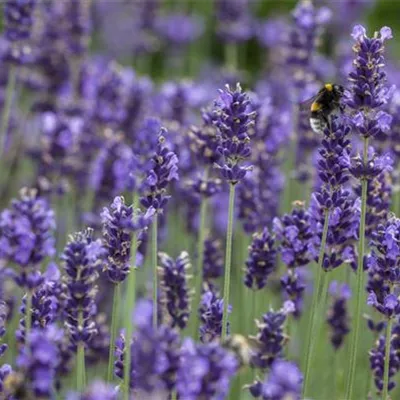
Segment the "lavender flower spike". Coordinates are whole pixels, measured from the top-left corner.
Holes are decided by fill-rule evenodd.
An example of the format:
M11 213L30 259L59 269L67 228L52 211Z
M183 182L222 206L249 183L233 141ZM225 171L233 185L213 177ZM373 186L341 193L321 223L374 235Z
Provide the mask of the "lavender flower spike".
M274 239L270 234L266 227L262 232L253 235L253 240L249 250L249 255L246 264L245 285L250 288L259 290L265 287L268 276L272 273L276 266L276 252Z
M178 170L178 158L176 154L167 147L165 136L166 130L162 129L159 134L157 148L155 153L151 160L150 170L144 183L144 195L141 199L142 205L147 208L153 207L160 214L170 198L165 192L167 185L171 182L179 179Z
M155 212L154 208L150 207L145 214L138 213L138 210L134 210L132 206L127 206L123 197L117 195L114 199L109 209L105 207L101 215L103 226L103 245L107 253L107 261L104 266L109 280L114 283L119 283L124 281L129 272L129 267L132 236L133 232L138 231L143 231L151 222ZM138 214L133 218L133 213Z
M102 248L100 240L93 240L92 236L92 232L89 228L87 231L75 234L65 248L62 257L66 275L67 296L65 308L66 314L66 320L65 324L71 340L74 344L87 343L96 331L94 317L96 312L95 297L97 289L95 285L98 275L98 268L104 255L104 249Z
M266 380L262 385L262 396L263 400L271 400L300 399L301 393L303 376L298 367L293 363L288 361L278 360L271 366L271 371Z
M220 90L220 100L215 102L214 113L214 123L218 129L220 137L218 150L224 160L216 164L221 171L222 177L230 183L234 185L244 178L246 174L251 168L249 165L242 165L243 161L249 158L251 154L249 131L254 124L255 116L255 112L250 110L250 100L247 94L243 92L239 83L233 91L228 84L224 90Z
M12 275L19 286L30 289L37 287L42 282L39 271L40 264L47 257L53 256L55 252L55 240L53 236L53 231L55 228L55 220L53 211L49 209L49 205L45 199L38 197L37 191L24 188L20 191L20 199L12 201L10 208L3 211L0 215L0 259L8 263L13 263L20 267L19 273L12 271Z
M71 393L67 395L66 400L118 400L118 390L111 385L107 384L100 380L96 380L90 384L86 390L82 394L76 393Z
M351 292L350 287L346 284L340 285L336 280L330 283L329 292L333 299L331 307L328 312L327 321L331 329L331 342L335 350L338 350L343 344L345 336L350 332L349 323L349 318L347 308L347 303L351 296Z
M190 339L186 339L182 345L181 354L181 362L177 374L177 391L180 398L187 400L194 400L202 398L208 398L218 400L224 399L228 393L230 381L234 376L238 368L238 362L234 354L215 343L205 344L196 344Z
M174 260L165 253L159 253L160 265L159 270L161 274L161 286L165 296L166 308L171 319L171 327L178 327L183 330L186 327L190 312L190 292L188 286L188 277L187 272L191 266L189 256L187 252L183 252Z

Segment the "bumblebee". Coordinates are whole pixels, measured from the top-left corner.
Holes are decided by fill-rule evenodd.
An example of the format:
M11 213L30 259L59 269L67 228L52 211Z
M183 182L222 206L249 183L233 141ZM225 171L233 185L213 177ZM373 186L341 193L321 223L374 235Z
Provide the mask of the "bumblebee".
M344 87L336 84L326 83L315 96L301 104L301 109L310 111L310 117L309 119L312 130L317 133L322 133L325 128L330 125L330 116L340 111L343 111L343 106L341 103L341 99L344 93Z

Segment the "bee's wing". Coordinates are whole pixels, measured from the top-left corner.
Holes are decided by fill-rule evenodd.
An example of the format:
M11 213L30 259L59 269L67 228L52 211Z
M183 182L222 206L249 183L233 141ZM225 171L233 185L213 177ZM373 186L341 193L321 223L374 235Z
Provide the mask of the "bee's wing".
M316 101L319 98L320 94L321 93L317 93L316 95L300 103L299 106L300 111L310 111L312 103Z

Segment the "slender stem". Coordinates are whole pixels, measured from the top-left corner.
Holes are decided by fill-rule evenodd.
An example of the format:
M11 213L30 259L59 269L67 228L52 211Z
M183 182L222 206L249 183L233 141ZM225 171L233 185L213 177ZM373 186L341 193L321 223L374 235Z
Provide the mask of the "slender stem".
M131 360L130 343L133 332L133 312L135 307L136 293L136 260L138 243L137 236L137 232L134 232L132 238L130 253L130 262L131 268L127 280L127 294L126 298L127 306L127 311L125 319L126 341L125 339L126 347L124 362L124 375L123 396L124 400L129 400L130 382L130 368ZM135 191L133 194L133 217L134 219L139 200L139 195Z
M227 335L228 313L229 298L231 267L232 244L233 232L234 206L235 194L235 190L236 186L234 184L230 184L229 197L228 223L227 226L226 249L225 262L224 280L223 309L223 317L221 337L223 341Z
M310 321L308 325L305 364L305 369L303 389L303 398L309 398L308 392L308 388L310 377L310 370L312 362L314 346L316 339L316 324L319 314L317 311L318 306L321 300L320 294L323 296L322 289L325 285L326 273L322 268L328 231L330 212L325 210L325 216L323 230L316 274L316 281L312 300L312 304L310 312Z
M198 235L197 250L197 267L195 273L195 291L192 304L191 311L191 320L188 326L192 327L192 335L193 339L197 340L199 333L199 319L197 311L200 303L201 297L203 278L204 247L206 231L207 210L208 200L206 197L203 197L201 201L200 212L200 222Z
M152 225L152 255L153 277L153 327L157 328L158 307L158 303L157 290L158 286L157 271L157 264L158 258L157 260L158 246L157 240L158 226L158 217L156 213Z
M16 67L10 66L8 81L7 85L5 102L2 115L0 135L0 156L3 156L9 122L11 110L13 95L15 87L16 81Z
M114 349L116 337L117 336L118 324L119 308L121 293L120 285L118 282L114 287L112 314L111 330L110 335L109 356L108 371L107 378L107 382L112 382L114 373Z
M85 354L84 343L80 341L77 346L77 391L81 393L85 386L86 377L85 379ZM82 327L83 323L83 318L82 311L79 311L78 321L79 327Z
M32 305L32 293L29 289L26 295L26 303L25 308L26 306L25 319L25 333L26 337L27 337L31 329L31 325Z
M351 344L350 365L348 375L346 394L345 398L349 400L353 399L353 393L356 369L356 364L358 348L359 334L359 328L361 323L362 315L361 311L363 295L363 277L364 273L363 268L363 262L365 251L365 227L366 211L367 195L368 179L362 178L361 183L362 187L361 202L361 209L358 252L358 263L356 281L357 279L356 290L356 304L353 316L354 320L354 328L351 337ZM368 138L364 138L363 160L365 166L368 160Z
M388 394L389 377L390 359L391 340L392 332L393 318L389 318L388 323L386 329L385 355L384 364L384 372L383 391L382 400L386 400L389 399Z
M237 44L233 43L232 43L225 45L225 62L227 67L233 70L237 70L238 68L238 49Z

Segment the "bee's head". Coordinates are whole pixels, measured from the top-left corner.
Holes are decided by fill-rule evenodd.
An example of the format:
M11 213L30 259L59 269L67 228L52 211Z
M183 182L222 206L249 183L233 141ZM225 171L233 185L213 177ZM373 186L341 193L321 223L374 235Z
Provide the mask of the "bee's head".
M344 93L344 87L342 85L334 84L333 87L333 91L339 95L340 96L342 96Z

